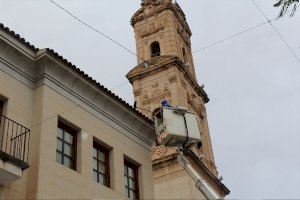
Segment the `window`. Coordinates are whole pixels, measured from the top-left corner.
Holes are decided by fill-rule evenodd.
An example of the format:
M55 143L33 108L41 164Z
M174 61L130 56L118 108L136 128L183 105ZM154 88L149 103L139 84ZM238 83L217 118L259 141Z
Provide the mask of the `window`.
M60 163L67 167L75 170L76 168L76 151L77 135L77 131L64 124L60 122L58 122L57 135L57 139L56 156L56 160Z
M161 54L160 50L160 46L159 42L155 41L157 42L153 42L151 45L151 57L154 57L162 55Z
M109 150L98 143L94 141L93 146L93 180L105 186L110 187L110 181L109 162Z
M139 186L138 179L138 166L132 163L127 160L124 160L124 168L125 186L125 195L130 199L139 199L139 189L138 184Z

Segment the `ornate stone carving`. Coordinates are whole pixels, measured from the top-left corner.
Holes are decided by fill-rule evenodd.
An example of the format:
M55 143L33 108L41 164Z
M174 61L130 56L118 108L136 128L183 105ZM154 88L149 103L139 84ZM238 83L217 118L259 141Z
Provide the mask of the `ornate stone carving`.
M182 79L181 78L181 83L184 89L186 89L187 85L185 81Z
M161 98L162 99L166 99L170 97L171 95L171 94L167 86L167 84L166 82L162 88L157 87L151 91L150 90L151 95L149 99L147 95L147 98L143 98L142 104L145 105L151 104L154 103L160 103Z
M189 49L191 45L190 38L190 37L187 32L186 29L181 26L180 23L177 23L177 31L178 33L181 37L184 42L187 46Z
M166 18L163 19L163 24L167 24L168 19Z
M136 31L136 35L139 37L141 37L142 34L142 30L141 29L137 29Z
M187 94L187 100L188 102L191 101L191 96L188 92Z
M164 26L162 25L155 27L154 23L151 23L151 26L147 26L147 27L146 29L145 27L141 33L140 37L144 37L155 34L156 33L164 29Z
M153 87L151 88L157 88L158 87L158 83L157 82L151 86Z
M193 110L197 113L200 118L203 119L207 116L206 113L206 109L202 101L200 101L200 97L198 97L191 99L189 96L190 96L189 93L187 98L189 104Z
M164 92L168 92L169 91L167 83L164 83L164 87L163 90Z
M165 38L164 37L164 33L161 31L160 30L159 37L161 39Z
M160 95L161 93L162 92L158 89L155 89L152 93L151 98L154 98Z
M141 89L136 90L134 92L134 96L137 97L141 95Z
M177 82L177 78L176 75L171 76L169 77L169 81L171 84L175 82Z
M149 31L151 31L155 29L155 24L154 23L150 23L148 30Z
M148 99L148 95L146 91L145 91L143 95L143 99Z
M176 148L168 148L164 146L155 146L157 147L153 147L152 150L151 154L152 156L152 160L154 160L166 157L167 156L173 155L177 153L177 152Z
M148 43L148 38L146 37L145 36L143 40L145 45L149 44Z
M150 100L148 98L147 100L143 100L142 103L143 106L148 105L150 104Z

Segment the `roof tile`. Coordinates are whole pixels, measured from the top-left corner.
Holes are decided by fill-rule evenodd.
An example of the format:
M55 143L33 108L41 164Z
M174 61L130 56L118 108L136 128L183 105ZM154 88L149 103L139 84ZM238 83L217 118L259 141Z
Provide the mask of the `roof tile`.
M18 34L17 35L14 31L10 30L7 26L6 28L1 22L0 24L0 30L2 30L14 38L18 41L22 43L22 44L26 46L34 52L36 53L39 49L32 45L23 38Z

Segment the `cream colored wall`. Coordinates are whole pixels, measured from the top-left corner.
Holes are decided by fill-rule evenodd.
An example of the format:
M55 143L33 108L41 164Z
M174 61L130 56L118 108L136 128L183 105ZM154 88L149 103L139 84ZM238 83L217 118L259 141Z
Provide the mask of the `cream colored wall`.
M13 78L7 74L0 71L0 95L5 97L8 101L5 101L4 115L10 118L26 127L30 127L32 123L32 118L33 92L30 88L26 86L22 83ZM3 192L4 194L4 199L10 198L15 199L21 199L25 197L26 191L26 183L28 170L23 173L23 178L15 182L9 186L4 188Z
M197 189L195 185L196 183L184 169L176 162L172 162L167 166L160 168L154 170L154 179L155 187L154 185L155 193L155 199L206 199L202 192Z
M141 198L145 198L150 199L154 197L153 190L151 160L149 151L143 148L127 137L98 119L80 107L77 107L67 112L60 114L63 110L74 107L76 105L46 86L43 86L44 97L42 115L42 120L52 118L44 122L41 128L41 136L40 155L38 181L38 192L37 197L40 199L88 199L95 198L99 199L104 198L124 198L124 158L124 154L137 162L141 164L140 171L140 180ZM78 162L77 163L77 171L71 170L56 162L56 134L58 114L64 119L80 128L81 130L78 135L80 146L77 153ZM93 136L112 147L111 156L111 189L103 186L97 183L92 180L92 158Z
M47 86L43 85L33 90L14 78L0 71L0 94L9 99L5 105L5 110L4 114L28 128L32 129L31 130L29 161L30 168L23 172L23 178L4 188L4 199L93 199L120 199L125 198L124 173L124 155L125 155L140 164L139 172L140 190L140 198L153 199L154 195L153 176L150 149L146 149L128 137L125 132L121 132L101 121L93 115L82 108L77 107L61 114L65 110L75 106L75 104ZM56 131L58 119L58 115L70 122L74 124L81 129L79 135L77 171L71 170L56 162ZM113 148L110 154L111 188L105 187L93 181L92 176L92 157L93 137L95 137ZM88 136L83 138L84 133Z

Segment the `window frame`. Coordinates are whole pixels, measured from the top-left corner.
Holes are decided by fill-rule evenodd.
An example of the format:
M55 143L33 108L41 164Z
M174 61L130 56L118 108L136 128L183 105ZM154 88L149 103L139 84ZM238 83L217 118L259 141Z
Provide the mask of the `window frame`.
M109 154L110 150L98 142L94 140L93 143L93 152L95 148L97 151L97 157L96 159L92 153L93 161L93 163L95 159L97 162L97 170L95 170L94 167L94 165L92 171L97 173L97 183L98 183L107 187L110 188L110 171ZM99 163L103 163L103 161L99 160L98 157L98 151L102 151L100 152L104 153L105 159L105 164L104 162L105 170L105 174L104 174L99 171ZM99 177L100 175L104 175L105 177L105 184L100 183L99 181ZM94 181L94 176L93 179Z
M151 58L155 58L156 57L161 56L161 50L160 43L157 41L155 41L151 43L150 46L151 54ZM157 48L157 52L153 51L156 49L154 48Z
M78 131L72 128L64 123L60 121L59 121L57 126L57 130L59 128L63 130L63 139L59 138L57 134L56 135L56 142L58 142L58 140L62 142L62 151L58 150L56 146L56 156L58 152L62 157L62 163L57 161L56 159L56 163L57 162L64 166L76 171L77 163L77 137ZM65 143L69 145L71 145L72 150L71 148L72 155L71 157L67 155L64 153L64 149ZM70 133L73 137L73 139L72 144L71 144L64 139L65 133L66 132ZM64 165L64 157L68 157L71 161L71 167Z
M136 197L136 199L140 199L139 188L139 170L139 166L137 165L125 158L124 161L124 168L126 168L127 172L127 174L124 170L124 178L126 178L127 183L127 187L125 184L125 188L127 195L126 197L130 199L130 193L129 195L130 190L134 192ZM134 173L135 179L132 180L134 180L136 184L135 185L136 189L134 190L131 189L129 185L129 179L132 179L132 178L128 176L128 168L129 168L133 169Z

